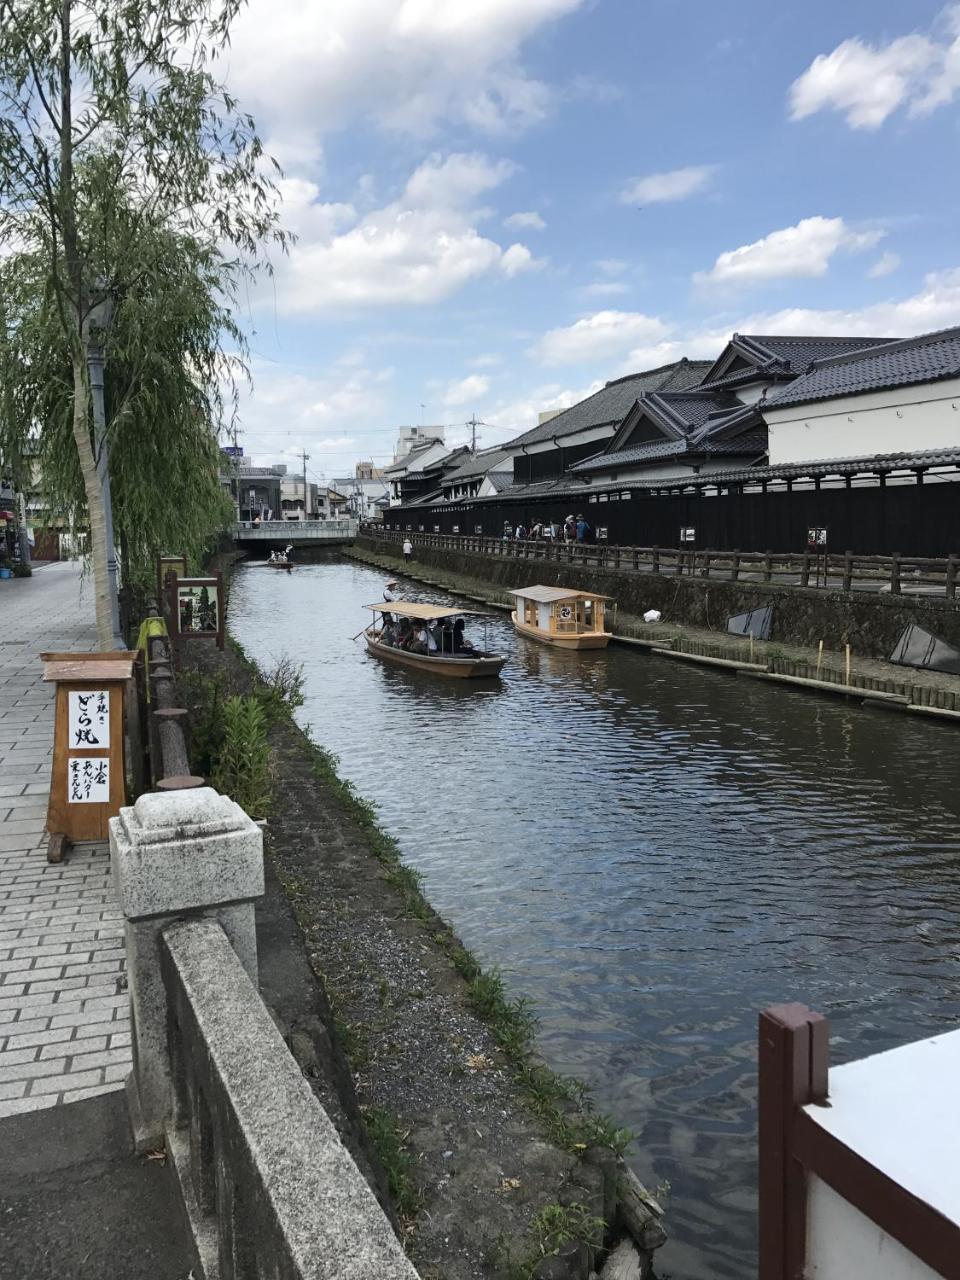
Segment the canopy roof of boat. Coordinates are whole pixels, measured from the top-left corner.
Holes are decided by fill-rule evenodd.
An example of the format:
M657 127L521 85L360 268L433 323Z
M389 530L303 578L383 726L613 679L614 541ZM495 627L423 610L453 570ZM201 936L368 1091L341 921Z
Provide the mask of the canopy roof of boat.
M561 601L586 599L601 600L608 600L613 598L600 593L540 585L511 590L508 594L542 603L551 603Z
M484 612L456 607L435 605L427 603L392 601L362 606L374 612L388 612L395 616L430 621L437 620L453 616L491 616Z

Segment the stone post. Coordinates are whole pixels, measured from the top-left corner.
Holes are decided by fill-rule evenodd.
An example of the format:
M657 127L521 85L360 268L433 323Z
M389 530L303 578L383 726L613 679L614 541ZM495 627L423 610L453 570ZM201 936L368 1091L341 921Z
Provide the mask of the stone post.
M132 1027L133 1071L126 1084L136 1148L141 1152L159 1145L174 1108L167 1026L167 996L161 975L159 947L161 929L175 919L200 916L217 918L255 986L258 982L254 903L264 892L262 831L235 802L208 787L145 795L109 822L112 875L125 921L125 941Z

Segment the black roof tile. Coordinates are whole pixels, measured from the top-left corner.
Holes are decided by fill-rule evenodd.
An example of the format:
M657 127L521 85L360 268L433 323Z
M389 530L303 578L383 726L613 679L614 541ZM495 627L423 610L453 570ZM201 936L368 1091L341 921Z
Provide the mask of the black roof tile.
M960 376L960 326L900 341L890 341L861 352L821 360L804 375L770 396L764 403L766 409L859 394Z
M684 358L682 360L607 383L602 389L575 405L509 442L508 447L514 449L520 446L549 441L554 437L562 437L600 426L618 425L644 391L660 390L668 385L674 391L697 385L711 365L710 361L691 361Z

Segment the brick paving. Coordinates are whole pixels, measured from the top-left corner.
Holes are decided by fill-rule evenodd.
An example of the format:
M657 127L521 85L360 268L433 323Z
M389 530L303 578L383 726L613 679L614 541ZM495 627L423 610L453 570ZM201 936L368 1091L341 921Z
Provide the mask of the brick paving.
M42 682L41 650L95 650L92 583L82 581L79 566L68 563L43 566L29 579L0 581L0 1117L41 1109L120 1089L131 1065L128 999L125 992L122 918L110 882L108 849L104 843L76 846L61 865L47 864L45 826L53 737L53 687Z

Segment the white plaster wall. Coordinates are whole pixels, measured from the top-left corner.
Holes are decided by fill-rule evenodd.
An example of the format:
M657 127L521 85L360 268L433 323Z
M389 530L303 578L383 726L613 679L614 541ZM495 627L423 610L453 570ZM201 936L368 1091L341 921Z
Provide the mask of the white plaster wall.
M805 1274L808 1280L897 1280L943 1280L936 1273L841 1197L819 1178L811 1175L808 1182L807 1251Z
M761 398L766 390L774 384L768 382L758 382L745 387L732 389L734 395L743 405L751 405L757 403Z
M762 413L768 424L770 465L895 452L960 447L960 378L778 409L769 404Z
M551 439L526 446L524 450L518 450L517 455L539 453L555 449L559 446L565 448L577 446L587 443L608 440L614 435L617 428L612 426L599 427L587 429L573 434L560 436L556 444Z

